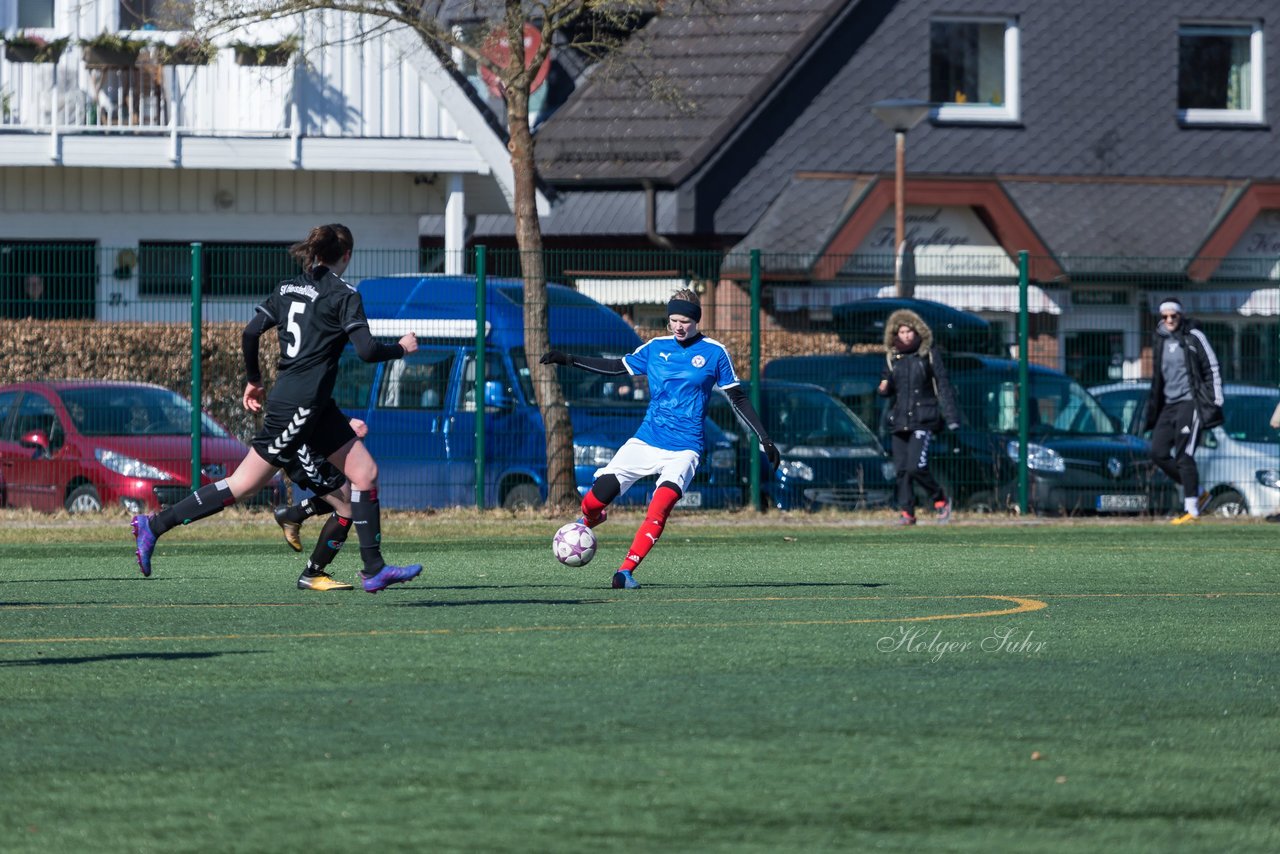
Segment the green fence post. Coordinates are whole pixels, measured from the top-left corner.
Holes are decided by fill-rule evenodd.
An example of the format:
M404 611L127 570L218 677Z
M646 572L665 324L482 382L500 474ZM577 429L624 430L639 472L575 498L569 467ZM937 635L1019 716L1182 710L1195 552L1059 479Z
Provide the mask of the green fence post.
M484 394L486 370L486 327L487 319L486 296L486 246L480 245L475 248L476 290L475 388L474 392L475 408L475 501L478 509L485 508L485 398Z
M191 348L192 364L191 387L192 416L191 425L192 447L191 470L191 491L197 491L201 485L202 461L202 356L201 339L202 317L202 242L191 243L191 321L192 329Z
M1029 485L1028 452L1030 417L1029 406L1032 402L1029 387L1029 261L1028 251L1019 251L1018 261L1019 269L1018 363L1019 408L1018 417L1019 450L1018 455L1018 505L1020 514L1026 516L1029 512Z
M751 380L750 399L755 410L759 413L761 392L760 386L761 332L760 320L761 304L761 251L753 248L750 254L750 374ZM748 431L743 431L751 452L748 456L749 461L749 486L752 498L751 505L758 513L763 511L761 491L761 469L759 455L755 450L756 440Z

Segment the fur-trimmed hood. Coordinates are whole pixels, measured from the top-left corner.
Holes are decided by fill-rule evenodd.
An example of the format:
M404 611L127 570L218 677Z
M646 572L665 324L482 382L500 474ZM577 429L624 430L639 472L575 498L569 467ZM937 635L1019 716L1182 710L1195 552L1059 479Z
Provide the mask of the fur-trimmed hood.
M890 353L894 352L894 344L898 327L907 325L915 329L920 338L920 346L917 352L922 356L927 356L933 345L933 334L927 323L915 312L909 309L898 309L890 315L885 327L884 344L886 351Z

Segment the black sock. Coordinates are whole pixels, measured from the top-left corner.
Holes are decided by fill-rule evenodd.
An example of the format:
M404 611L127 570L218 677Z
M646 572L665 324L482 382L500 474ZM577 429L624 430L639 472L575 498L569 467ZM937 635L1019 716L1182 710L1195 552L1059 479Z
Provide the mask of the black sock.
M332 513L334 508L322 497L316 496L305 500L296 505L291 505L280 514L280 518L289 522L300 524L309 518L324 513Z
M153 533L158 536L179 525L185 525L222 511L226 507L232 505L235 500L225 480L205 486L151 517L150 528Z
M346 540L351 528L351 520L341 517L335 513L327 519L321 531L319 539L308 562L304 575L317 575L325 572L327 567L334 559Z
M380 507L376 489L365 491L353 490L351 502L352 510L352 521L357 533L365 575L374 575L386 565L380 550L381 533L380 528Z

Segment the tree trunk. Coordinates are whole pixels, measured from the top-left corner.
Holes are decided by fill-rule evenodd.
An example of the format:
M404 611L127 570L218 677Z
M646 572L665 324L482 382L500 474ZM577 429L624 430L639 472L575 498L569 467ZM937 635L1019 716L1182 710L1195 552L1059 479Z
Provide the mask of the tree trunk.
M514 205L515 229L524 283L524 319L525 351L545 429L545 444L547 463L547 507L557 512L576 508L579 503L574 466L572 427L566 402L553 365L541 365L539 359L550 349L548 298L540 223L536 207L536 190L534 160L534 142L529 126L527 93L518 90L522 87L510 87L506 93L510 152L514 175L515 194Z

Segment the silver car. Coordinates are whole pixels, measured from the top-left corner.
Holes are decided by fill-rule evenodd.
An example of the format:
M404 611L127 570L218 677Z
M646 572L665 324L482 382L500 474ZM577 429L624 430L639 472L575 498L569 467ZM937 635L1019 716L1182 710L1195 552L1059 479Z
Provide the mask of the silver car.
M1195 454L1201 482L1212 498L1207 512L1225 516L1249 515L1266 516L1280 512L1280 432L1269 425L1280 399L1280 388L1229 383L1223 386L1225 423L1207 432ZM1126 432L1136 435L1144 434L1143 415L1150 386L1149 381L1132 381L1092 387L1089 391Z

